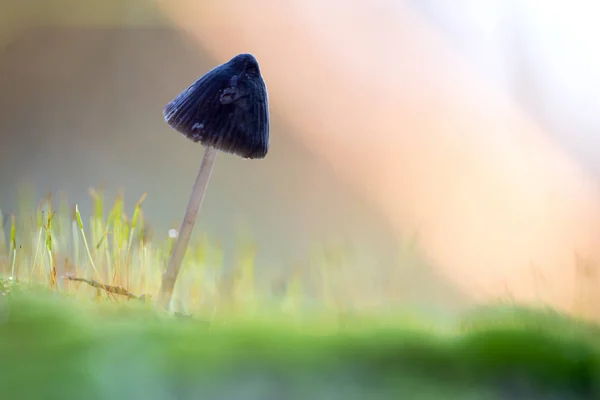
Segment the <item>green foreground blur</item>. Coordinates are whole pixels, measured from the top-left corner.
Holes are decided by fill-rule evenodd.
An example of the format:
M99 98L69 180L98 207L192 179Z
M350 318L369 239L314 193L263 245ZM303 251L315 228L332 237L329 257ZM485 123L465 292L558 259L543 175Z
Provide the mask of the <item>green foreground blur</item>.
M397 322L355 320L337 328L323 328L317 321L300 326L279 321L255 320L207 321L163 315L142 302L132 301L118 305L108 302L99 303L76 301L62 294L16 291L0 297L0 399L143 399L147 400L172 399L416 399L600 399L600 355L597 344L600 328L548 312L515 309L502 311L491 309L470 317L461 333L444 334L418 329L401 329Z

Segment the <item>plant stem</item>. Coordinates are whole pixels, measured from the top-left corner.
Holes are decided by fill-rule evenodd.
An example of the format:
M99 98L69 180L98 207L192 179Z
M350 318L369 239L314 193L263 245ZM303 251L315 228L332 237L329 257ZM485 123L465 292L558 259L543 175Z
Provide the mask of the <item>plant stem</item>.
M163 277L158 300L160 306L168 311L171 300L174 287L191 235L211 174L218 150L207 146L198 172L180 229L173 250L172 254Z

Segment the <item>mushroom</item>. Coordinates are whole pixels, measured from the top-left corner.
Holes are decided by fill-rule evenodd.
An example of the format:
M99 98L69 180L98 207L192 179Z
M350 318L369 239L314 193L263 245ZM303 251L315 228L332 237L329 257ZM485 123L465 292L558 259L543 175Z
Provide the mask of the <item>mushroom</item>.
M168 310L177 276L211 175L217 152L221 151L248 159L261 159L266 156L269 146L269 114L267 90L256 59L253 55L244 53L236 56L206 73L164 107L163 113L165 120L169 126L194 142L199 142L206 148L169 262L163 276L158 302L160 306Z

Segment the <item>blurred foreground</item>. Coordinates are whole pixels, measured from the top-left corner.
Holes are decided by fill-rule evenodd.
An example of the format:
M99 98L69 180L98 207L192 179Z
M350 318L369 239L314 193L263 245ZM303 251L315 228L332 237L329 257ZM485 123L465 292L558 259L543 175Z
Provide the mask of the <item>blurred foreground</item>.
M173 319L157 313L135 300L126 305L96 304L41 292L33 294L3 282L0 298L0 397L8 399L93 399L97 400L230 399L398 399L531 399L587 400L600 397L600 356L597 338L600 328L580 323L552 313L513 309L494 314L493 310L471 317L462 335L454 329L433 333L424 325L411 325L394 316L382 318L350 316L342 320L334 318L309 318L297 324L280 315L262 319L247 320L220 318L209 322L196 319Z

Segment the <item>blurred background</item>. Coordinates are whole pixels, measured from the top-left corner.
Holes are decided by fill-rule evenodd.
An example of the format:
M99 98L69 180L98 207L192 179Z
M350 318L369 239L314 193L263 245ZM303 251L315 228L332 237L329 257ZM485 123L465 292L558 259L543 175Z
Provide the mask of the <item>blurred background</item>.
M265 160L249 161L220 153L196 227L196 234L207 233L231 254L237 231L249 233L258 248L256 268L282 270L309 262L312 253L329 245L344 254L342 263L352 272L357 298L368 291L385 293L386 301L410 304L423 309L454 310L472 302L505 298L548 304L573 312L599 317L595 264L600 248L600 207L597 184L600 177L600 113L600 57L594 49L600 7L592 1L572 3L525 0L477 0L279 1L93 0L0 0L0 208L4 214L17 211L18 189L28 184L39 198L48 192L63 193L86 214L91 210L88 188L101 186L109 198L123 188L128 209L147 191L144 210L157 240L179 225L204 150L170 129L163 121L162 107L198 77L241 51L256 55L269 91L272 123L270 152Z

